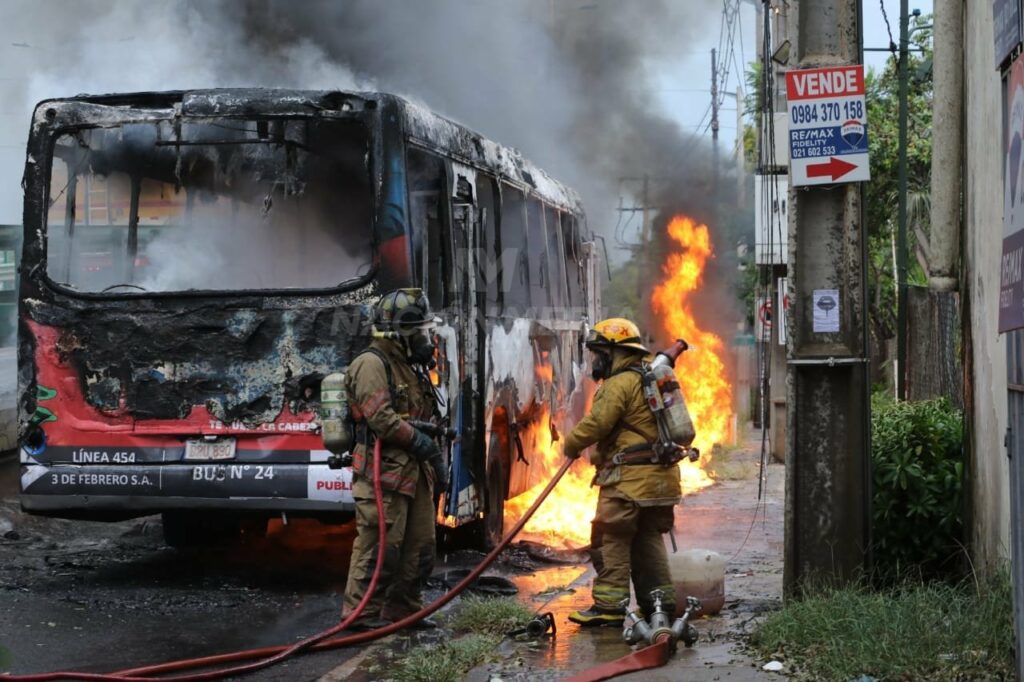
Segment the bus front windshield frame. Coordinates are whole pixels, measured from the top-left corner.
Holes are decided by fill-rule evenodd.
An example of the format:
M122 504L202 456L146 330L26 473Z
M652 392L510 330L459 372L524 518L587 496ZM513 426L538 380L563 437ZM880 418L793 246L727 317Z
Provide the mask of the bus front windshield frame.
M293 291L327 291L356 286L372 275L374 261L373 210L370 132L363 123L350 119L243 119L161 120L56 132L54 136L46 222L46 276L52 285L73 293L118 296L184 292Z

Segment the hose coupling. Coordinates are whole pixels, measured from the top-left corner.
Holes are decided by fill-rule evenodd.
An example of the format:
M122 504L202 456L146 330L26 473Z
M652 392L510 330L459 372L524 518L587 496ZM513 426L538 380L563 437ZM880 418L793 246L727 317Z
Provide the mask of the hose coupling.
M663 608L664 591L654 589L650 594L654 609L647 622L634 611L627 611L628 622L623 632L623 638L627 644L649 646L667 640L671 651L675 650L677 641L682 641L686 647L691 647L698 639L698 632L688 621L703 608L700 600L692 596L687 598L687 608L682 616L671 623L669 615Z

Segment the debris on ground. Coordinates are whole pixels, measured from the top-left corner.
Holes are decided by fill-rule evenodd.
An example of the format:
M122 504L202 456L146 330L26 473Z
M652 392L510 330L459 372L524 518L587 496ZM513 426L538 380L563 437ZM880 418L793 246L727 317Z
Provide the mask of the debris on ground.
M589 554L589 547L575 548L555 548L541 543L530 541L521 541L514 544L514 546L524 551L530 558L543 563L574 565L586 564L590 559Z

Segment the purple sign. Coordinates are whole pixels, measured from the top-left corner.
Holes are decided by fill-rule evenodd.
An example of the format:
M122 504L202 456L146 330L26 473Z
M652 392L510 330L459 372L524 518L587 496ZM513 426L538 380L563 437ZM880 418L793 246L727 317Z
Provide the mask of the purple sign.
M1000 267L999 328L1000 333L1024 327L1024 277L1021 272L1024 261L1024 171L1024 81L1024 61L1017 59L1012 65L1007 77L1006 100L1006 112L1003 227L1003 246Z

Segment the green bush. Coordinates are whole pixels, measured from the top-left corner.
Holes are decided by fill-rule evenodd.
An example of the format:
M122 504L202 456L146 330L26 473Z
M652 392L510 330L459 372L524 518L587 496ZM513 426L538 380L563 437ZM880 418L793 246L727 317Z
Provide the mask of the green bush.
M877 405L872 417L873 517L874 556L877 573L884 578L898 577L909 571L918 571L924 577L941 577L956 574L962 565L964 452L962 447L963 429L962 415L945 399L928 401L893 403Z

